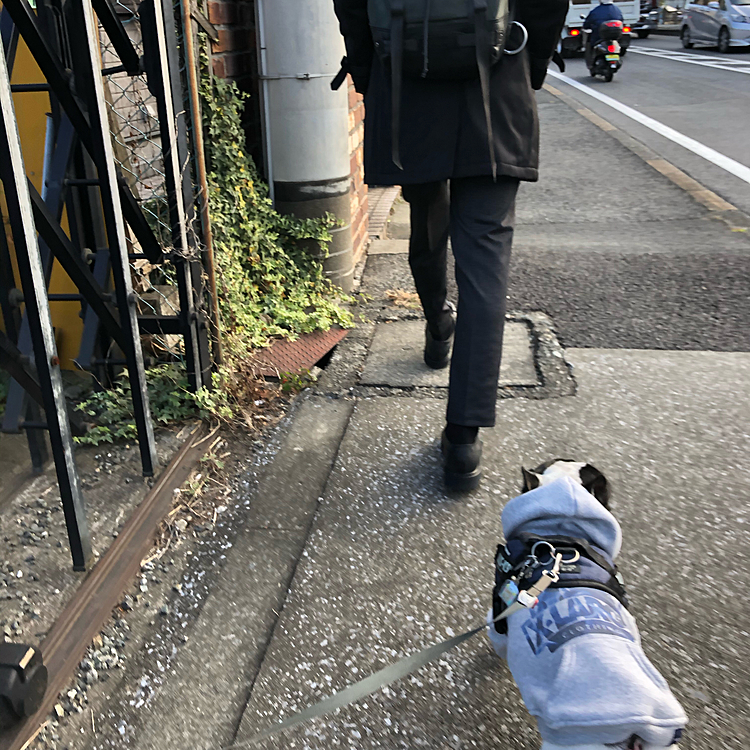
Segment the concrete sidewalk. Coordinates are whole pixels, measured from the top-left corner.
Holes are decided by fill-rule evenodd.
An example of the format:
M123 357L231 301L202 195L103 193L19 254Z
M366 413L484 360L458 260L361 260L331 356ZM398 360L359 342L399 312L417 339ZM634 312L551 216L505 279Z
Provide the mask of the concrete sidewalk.
M486 471L481 489L467 498L447 496L441 485L437 436L444 420L444 403L438 399L364 398L356 405L285 605L243 718L238 740L403 656L478 624L489 607L501 506L519 490L521 468L555 456L582 457L604 470L614 485L613 509L623 526L625 540L621 563L647 652L686 707L692 723L684 748L742 748L750 734L747 706L747 601L740 591L725 598L722 590L747 563L747 438L750 355L577 349L566 352L579 388L576 397L538 400L516 399L501 401L498 427L484 433ZM537 748L535 733L506 668L482 635L433 666L347 710L262 744L273 748Z
M733 328L732 310L714 309L705 317L710 330L691 333L683 318L700 300L700 289L676 293L666 285L679 254L685 275L696 257L717 251L727 275L747 261L749 245L668 180L564 104L541 93L544 175L540 185L522 187L510 303L511 316L496 428L484 431L485 473L481 488L467 497L445 494L437 440L444 422L446 382L420 365L421 314L392 304L387 290L412 291L405 248L409 217L402 203L391 223L391 240L375 245L362 278L369 320L347 336L314 390L304 393L270 449L236 481L233 508L217 538L194 558L159 634L132 661L127 674L112 690L96 735L83 735L74 747L213 750L242 743L254 733L402 657L481 622L490 604L494 551L500 537L500 509L520 488L520 469L560 455L590 461L605 472L614 486L613 510L623 524L624 544L620 560L646 650L685 706L691 721L683 750L744 749L750 740L747 605L742 572L750 567L748 499L750 355L745 332ZM479 636L437 663L358 704L262 743L263 748L490 748L536 750L539 740L505 665L494 656L485 637ZM622 277L608 277L605 255L630 232L653 251L632 254L621 273L629 274L635 291L629 315L611 313ZM622 200L615 221L601 215L612 196L593 178L582 180L571 144L583 144L604 175L616 166ZM560 281L539 262L553 254L560 273L580 276L562 295L542 293Z
M585 458L605 471L614 486L614 510L623 525L625 541L621 562L647 651L685 706L692 722L683 749L742 748L750 737L750 684L742 664L750 654L745 626L750 610L742 593L723 599L726 571L742 570L750 560L746 499L750 484L747 468L750 380L750 354L738 352L566 349L575 391L537 391L503 391L500 403L497 428L484 432L486 468L482 488L467 498L447 495L442 486L437 438L444 422L445 401L417 367L405 377L395 318L409 317L383 304L385 288L411 289L405 253L409 219L404 205L393 218L390 243L375 245L363 281L379 320L354 391L357 399L288 596L245 710L237 741L402 657L481 622L489 604L501 508L520 486L520 469L557 455ZM632 265L642 272L644 245L656 267L633 302L647 309L630 320L610 320L590 285L607 277L604 257L596 279L581 279L581 298L561 300L560 314L568 340L584 335L577 317L592 311L587 330L589 340L612 338L606 328L622 326L635 341L649 323L648 306L663 305L655 324L669 342L684 333L674 329L686 300L663 306L669 287L660 283L675 251L683 256L682 273L689 273L690 256L718 251L738 264L747 263L748 241L714 222L689 196L584 119L551 98L541 97L545 168L541 184L522 187L511 296L513 308L534 309L535 282L530 276L539 253L557 253L561 266L572 263L568 254L612 253L611 243L632 243ZM262 743L265 748L537 748L538 739L505 666L493 655L485 638L478 637L440 662L340 713ZM608 223L601 209L612 202L602 181L581 176L618 174L617 213ZM534 347L534 325L529 327L537 372L552 355ZM319 389L333 391L341 376L334 365ZM419 360L419 329L409 336L413 361ZM588 170L570 143L584 144ZM747 338L734 341L728 348L747 348ZM390 371L390 379L370 375Z

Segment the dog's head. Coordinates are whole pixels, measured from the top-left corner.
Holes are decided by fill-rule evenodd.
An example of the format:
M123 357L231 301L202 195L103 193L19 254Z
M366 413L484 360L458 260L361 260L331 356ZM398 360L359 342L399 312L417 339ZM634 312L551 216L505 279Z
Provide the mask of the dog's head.
M604 475L591 464L558 458L545 462L532 470L528 470L522 467L523 481L522 494L550 483L562 476L568 476L579 483L599 501L605 508L609 509L610 490L608 482Z

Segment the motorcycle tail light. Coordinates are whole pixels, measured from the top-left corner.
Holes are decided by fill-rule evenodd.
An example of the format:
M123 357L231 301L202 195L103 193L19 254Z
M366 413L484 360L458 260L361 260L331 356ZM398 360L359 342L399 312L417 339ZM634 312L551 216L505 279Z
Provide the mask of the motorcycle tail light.
M624 26L623 31L625 33L630 33L631 31L631 27L629 26Z
M577 36L581 33L579 29L571 29L570 31L570 35L573 36Z
M610 44L607 49L609 53L614 53L618 52L618 49L616 45L612 44Z

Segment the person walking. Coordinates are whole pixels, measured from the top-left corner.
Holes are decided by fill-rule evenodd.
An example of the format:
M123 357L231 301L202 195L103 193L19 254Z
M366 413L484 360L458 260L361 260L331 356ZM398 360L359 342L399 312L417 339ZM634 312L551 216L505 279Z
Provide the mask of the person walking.
M468 33L456 34L457 57L465 46L477 57L469 75L450 75L454 52L438 24L431 24L431 0L421 0L425 20L416 40L401 20L414 0L333 0L347 52L335 88L347 71L365 102L364 166L367 185L399 185L410 208L409 262L426 320L425 363L436 370L451 365L446 425L441 438L446 486L452 490L469 491L480 483L482 443L478 436L479 427L494 427L516 197L520 181L538 180L539 126L534 91L541 88L564 23L569 0L512 0L506 33L494 34L486 57L480 47L489 6L498 6L498 0L454 0L459 7L481 9ZM457 311L447 297L447 251L450 237L459 296ZM409 75L408 66L417 54L422 71ZM390 9L388 23L368 15ZM432 0L432 7L450 5L449 0Z

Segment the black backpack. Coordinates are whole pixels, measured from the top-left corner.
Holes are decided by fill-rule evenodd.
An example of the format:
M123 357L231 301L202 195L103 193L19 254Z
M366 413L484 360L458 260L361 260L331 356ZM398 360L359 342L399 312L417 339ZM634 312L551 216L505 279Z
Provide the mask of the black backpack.
M392 160L398 168L402 169L399 151L399 138L402 76L440 80L464 80L479 77L486 119L492 174L496 177L496 163L491 122L489 90L490 69L505 54L517 54L525 47L528 35L521 23L511 20L510 0L368 0L368 17L377 54L391 71L392 97ZM505 50L511 25L518 26L522 34L522 42L512 51Z

